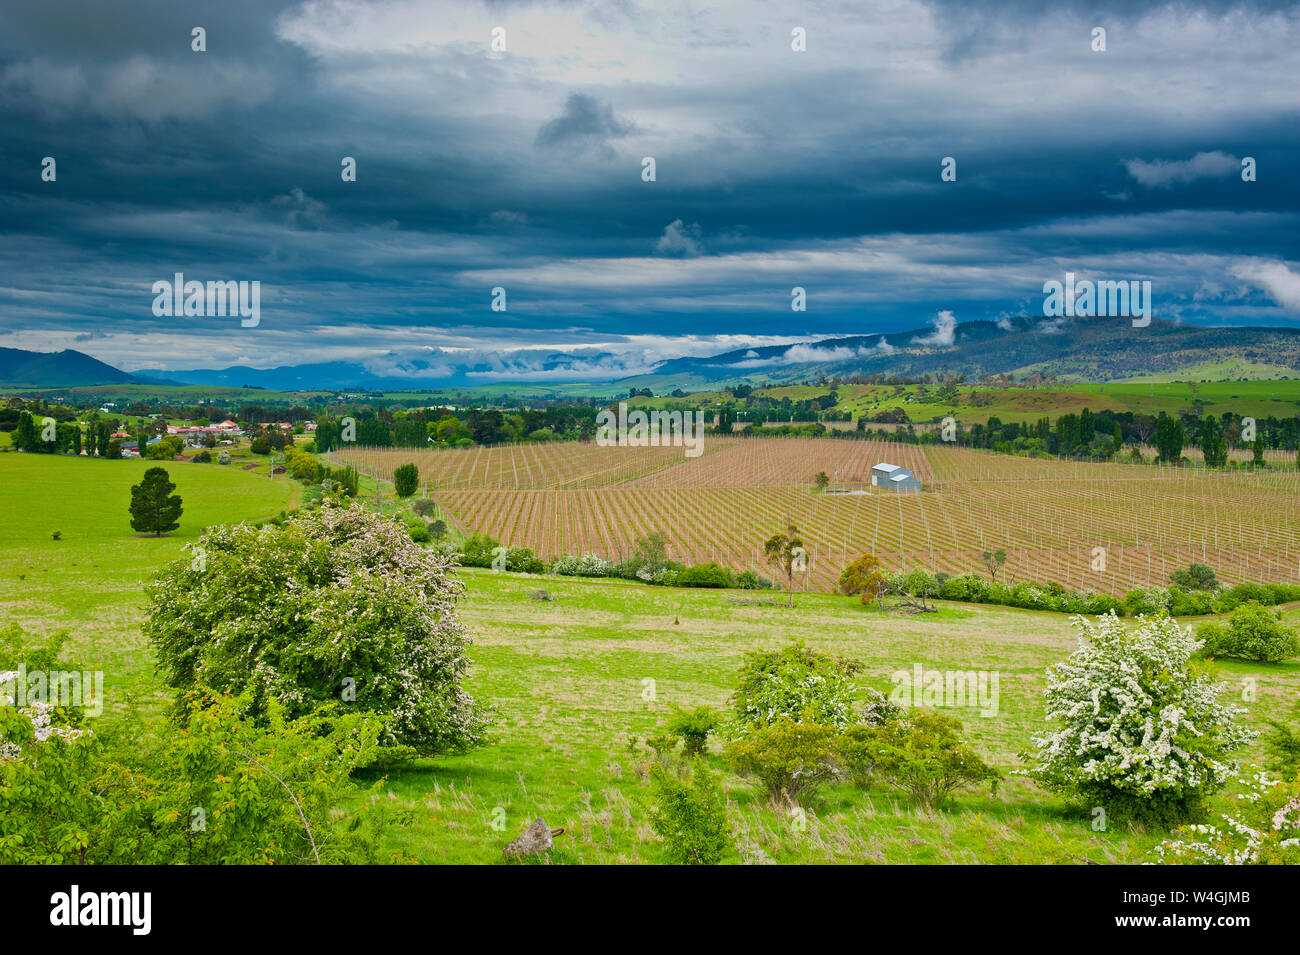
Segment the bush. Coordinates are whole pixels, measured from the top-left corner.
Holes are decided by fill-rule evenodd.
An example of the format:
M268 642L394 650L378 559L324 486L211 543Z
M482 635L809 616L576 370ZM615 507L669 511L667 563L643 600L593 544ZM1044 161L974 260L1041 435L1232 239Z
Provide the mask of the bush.
M1217 621L1204 623L1198 628L1197 635L1204 643L1204 651L1207 655L1267 663L1276 663L1300 654L1300 636L1295 628L1287 627L1282 621L1280 613L1264 608L1254 601L1241 605L1231 612L1227 627Z
M352 782L352 771L398 754L379 745L383 722L369 714L323 712L289 722L275 703L262 724L244 718L247 701L228 697L190 701L180 712L181 726L145 727L131 711L96 731L53 732L39 740L21 710L0 706L0 735L18 743L8 758L0 758L0 864L238 864L365 863L398 861L376 849L388 815L387 800L375 799L386 783L382 777L366 790Z
M846 566L839 577L838 589L841 594L852 596L860 596L862 603L869 604L883 597L888 588L888 582L883 568L878 558L873 554L864 554Z
M704 752L709 735L719 724L721 719L718 713L709 706L699 706L692 710L684 710L679 707L669 719L666 727L669 733L681 739L683 744L683 757L689 759L696 757Z
M190 463L211 463L212 457L209 451L205 450L194 455Z
M1194 668L1192 657L1200 646L1187 629L1168 617L1144 618L1130 631L1112 613L1094 624L1078 616L1073 621L1080 634L1080 646L1065 662L1048 668L1047 721L1061 724L1058 730L1034 737L1037 754L1027 775L1090 806L1104 806L1108 811L1166 823L1198 814L1208 796L1237 774L1228 756L1253 737L1239 722L1242 709L1219 702L1220 685Z
M737 733L741 735L753 729L767 726L778 720L843 727L853 723L853 686L851 678L859 667L855 662L809 650L800 640L778 650L747 652L741 668L741 682L731 698Z
M229 451L224 449L218 452L217 462L221 465L229 465L231 462L231 456Z
M833 749L838 768L845 773L855 786L865 789L873 782L876 764L877 745L875 727L858 724L844 728L834 740Z
M734 579L728 570L713 562L709 562L689 567L680 571L677 576L676 585L682 587L730 588L734 586Z
M437 508L436 502L428 498L422 498L415 501L413 505L413 512L422 517L427 517L435 512Z
M531 549L524 547L510 548L505 555L505 569L510 572L539 574L544 572L545 568L544 562L535 557Z
M406 523L411 540L416 543L428 543L433 539L427 526L423 521L417 520L412 520L404 523Z
M751 590L767 590L774 589L773 582L751 570L745 570L735 576L735 586L740 589Z
M426 755L463 751L482 742L487 715L463 689L468 639L455 611L464 586L455 579L451 561L415 546L403 524L354 507L328 505L294 514L277 527L219 526L206 529L195 546L203 561L186 556L168 565L147 589L149 604L143 629L157 651L158 666L168 684L179 689L210 688L218 692L249 693L251 716L265 718L273 700L283 705L288 719L299 718L336 699L388 717L385 741L408 745Z
M942 805L955 791L985 782L995 791L1000 775L996 770L986 765L963 738L961 721L955 717L929 709L913 708L897 718L889 720L856 735L858 750L873 759L875 771L883 776L896 788L907 793L921 806L932 809Z
M1245 792L1223 806L1219 815L1223 822L1179 827L1172 838L1156 846L1156 861L1163 864L1210 864L1243 865L1251 864L1300 865L1300 779L1294 778L1288 783L1269 778L1265 773L1255 773L1244 780Z
M811 722L801 722L782 716L767 724L752 730L745 735L728 743L727 752L733 769L743 775L756 777L763 785L773 806L798 803L814 796L819 786L834 777L836 772L835 742L840 729Z
M671 861L681 864L713 865L723 860L733 849L731 832L727 817L725 799L714 776L701 763L695 765L689 781L678 780L658 759L650 763L650 778L654 787L656 804L649 814L652 827L665 842L665 852Z
M1216 602L1216 596L1213 592L1205 591L1191 591L1174 588L1170 591L1168 611L1171 616L1188 616L1209 614L1215 612Z
M1267 720L1270 729L1265 735L1264 746L1269 758L1269 767L1287 779L1295 778L1300 772L1300 733L1287 724L1272 720ZM1300 725L1300 701L1293 706L1293 720Z
M461 563L466 566L479 567L491 567L497 549L500 545L495 539L483 534L476 534L466 539L461 550Z
M251 440L250 445L250 451L255 454L262 455L266 455L270 453L271 449L271 445L267 437L259 435Z
M151 444L146 444L142 450L145 458L152 460L172 460L183 448L183 443L181 439L175 436L167 436Z
M587 577L602 577L609 576L609 570L612 565L595 554L589 554L583 557L570 556L568 555L557 558L550 567L550 572L557 575Z
M397 495L402 498L410 497L418 489L419 479L418 467L413 463L407 463L395 468L393 475L394 488Z
M1124 610L1127 615L1136 617L1142 615L1151 616L1168 611L1170 604L1170 591L1164 588L1153 587L1135 589L1127 592L1124 598Z
M1187 568L1174 571L1170 577L1171 583L1176 587L1186 590L1213 591L1218 588L1218 582L1214 571L1206 565L1198 563L1191 563Z

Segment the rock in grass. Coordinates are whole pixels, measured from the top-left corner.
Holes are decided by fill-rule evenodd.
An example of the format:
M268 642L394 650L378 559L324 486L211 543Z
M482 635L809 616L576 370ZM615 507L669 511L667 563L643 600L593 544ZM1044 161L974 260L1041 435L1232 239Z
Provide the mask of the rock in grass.
M531 824L514 840L503 849L503 857L535 855L551 850L554 844L553 838L560 835L564 832L564 828L551 829L542 818L538 818Z

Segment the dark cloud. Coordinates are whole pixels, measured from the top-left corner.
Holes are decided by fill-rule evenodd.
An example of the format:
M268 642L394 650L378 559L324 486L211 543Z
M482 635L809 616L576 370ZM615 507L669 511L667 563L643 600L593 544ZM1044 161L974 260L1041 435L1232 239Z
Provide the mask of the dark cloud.
M535 142L538 147L550 149L596 150L610 155L609 140L625 138L634 128L633 124L618 120L610 104L601 104L594 96L576 92L569 95L560 114L544 123L538 131Z
M928 327L936 314L995 319L1041 305L1041 284L1069 269L1153 277L1157 304L1191 322L1294 322L1300 253L1300 187L1289 174L1300 146L1294 115L1300 106L1300 22L1294 5L1226 5L829 3L800 14L809 51L789 50L790 14L757 2L703 6L687 21L673 4L227 3L82 1L0 6L0 346L61 348L94 333L93 354L134 366L193 367L246 356L261 366L303 361L312 350L382 354L414 345L469 346L481 340L593 348L642 335L864 333ZM261 280L264 318L256 331L152 317L149 284L180 270L197 277ZM1098 10L1111 26L1110 51L1092 55L1085 28ZM510 54L488 56L488 26L509 28ZM791 286L807 287L810 311L792 328ZM1259 179L1244 184L1228 163L1253 156ZM509 312L490 312L488 292L497 284L509 289ZM208 29L208 53L190 52L190 28ZM40 181L41 157L57 158L58 182ZM957 182L939 180L942 157L957 158ZM357 158L357 182L340 180L341 157ZM657 181L642 182L640 160L655 156Z

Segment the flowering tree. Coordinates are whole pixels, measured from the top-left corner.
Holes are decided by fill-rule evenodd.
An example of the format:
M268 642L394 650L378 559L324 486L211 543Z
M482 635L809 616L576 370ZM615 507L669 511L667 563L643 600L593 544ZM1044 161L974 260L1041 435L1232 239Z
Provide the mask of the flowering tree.
M481 707L463 689L468 638L456 615L455 604L464 587L452 574L452 559L416 546L402 523L352 507L329 505L295 515L278 527L222 526L207 528L189 556L168 565L148 588L149 606L144 630L157 649L159 667L172 687L248 695L252 717L264 715L268 699L278 700L291 720L332 701L386 716L386 742L406 745L425 755L461 751L482 742L487 719Z
M777 650L747 652L741 671L741 681L731 699L736 735L743 735L755 729L761 729L781 720L819 724L841 729L854 721L853 705L854 687L852 677L859 667L856 662L817 652L796 641Z
M1140 618L1137 628L1126 629L1113 612L1092 623L1078 616L1073 621L1080 633L1080 646L1065 662L1048 668L1047 719L1060 725L1056 731L1033 737L1037 752L1029 775L1086 803L1166 822L1200 812L1206 797L1237 774L1228 755L1248 742L1253 734L1238 722L1242 709L1219 702L1220 684L1194 668L1192 657L1200 645L1187 629L1168 617Z

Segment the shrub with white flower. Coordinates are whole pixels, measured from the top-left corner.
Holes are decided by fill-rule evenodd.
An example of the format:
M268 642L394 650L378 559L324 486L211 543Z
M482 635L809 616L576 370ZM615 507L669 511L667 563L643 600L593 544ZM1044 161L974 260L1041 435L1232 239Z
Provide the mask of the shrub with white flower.
M1288 783L1269 778L1266 772L1257 772L1243 779L1243 789L1217 817L1219 822L1183 826L1176 830L1173 838L1156 846L1156 861L1163 864L1209 864L1232 865L1265 864L1300 864L1300 778Z
M268 697L280 701L289 719L304 715L334 701L389 717L387 742L407 745L426 755L462 751L483 741L487 714L461 686L469 663L465 650L470 642L455 610L464 587L454 575L452 559L416 545L401 522L354 507L330 504L291 517L280 526L253 527L247 524L207 528L194 548L195 553L167 565L148 588L149 605L143 630L157 649L159 669L171 687L251 694L253 717L264 714Z
M797 641L778 650L747 653L741 671L741 681L731 700L736 725L734 735L742 736L751 730L767 727L781 720L839 728L855 723L854 702L855 687L851 677L858 668L856 662L813 651Z
M1092 623L1080 616L1071 620L1080 633L1080 646L1065 662L1049 667L1045 696L1048 722L1058 724L1057 730L1033 737L1036 749L1026 774L1091 806L1102 805L1110 811L1167 823L1197 815L1206 797L1235 777L1237 770L1229 755L1250 741L1254 735L1240 723L1242 708L1220 702L1221 686L1192 659L1200 646L1189 630L1167 616L1140 618L1136 627L1128 630L1113 612Z
M16 708L16 697L14 693L3 688L15 686L22 675L19 671L0 671L0 706L7 712L11 711L20 719L16 721L0 721L0 761L21 758L25 744L46 742L53 735L71 743L89 731L59 721L66 713L59 708L44 702L36 702Z
M564 555L555 559L548 569L551 574L562 576L595 577L603 577L609 575L610 563L594 553L590 553L584 556Z

